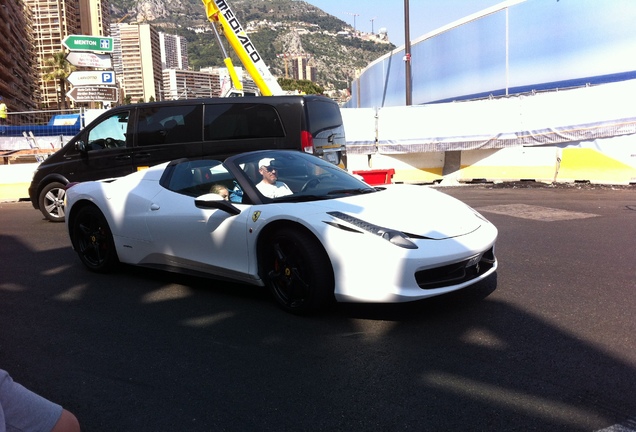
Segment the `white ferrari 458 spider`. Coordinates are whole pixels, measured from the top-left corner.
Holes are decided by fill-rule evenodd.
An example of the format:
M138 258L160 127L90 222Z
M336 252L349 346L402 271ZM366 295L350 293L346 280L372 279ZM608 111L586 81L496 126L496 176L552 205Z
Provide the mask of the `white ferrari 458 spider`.
M66 193L67 225L73 247L86 267L95 272L109 272L120 262L265 286L271 290L276 301L287 311L301 313L320 308L333 300L345 302L402 302L423 299L470 286L494 273L498 267L494 252L497 229L485 218L465 204L430 187L413 185L386 185L374 187L322 159L297 151L259 151L232 156L223 162L212 160L176 160L114 180L88 182L71 185Z

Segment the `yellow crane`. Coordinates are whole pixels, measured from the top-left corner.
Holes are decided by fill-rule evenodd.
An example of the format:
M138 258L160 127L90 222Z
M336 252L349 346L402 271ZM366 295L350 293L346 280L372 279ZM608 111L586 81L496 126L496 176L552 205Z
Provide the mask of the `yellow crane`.
M261 94L265 96L285 94L265 63L226 0L202 0L208 18L215 27L215 32L220 43L220 38L217 29L221 31L247 71L253 79ZM239 81L231 61L221 44L225 58L224 62L228 68L231 78L236 89L243 89Z
M127 13L121 18L116 22L117 24L121 23L127 18L132 15L132 12L129 12Z

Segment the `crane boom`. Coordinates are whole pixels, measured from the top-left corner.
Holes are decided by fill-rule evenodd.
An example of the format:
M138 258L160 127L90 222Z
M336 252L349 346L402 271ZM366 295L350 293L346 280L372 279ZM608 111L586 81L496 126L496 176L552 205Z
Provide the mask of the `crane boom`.
M247 34L239 22L226 0L202 0L205 7L208 19L214 24L220 24L221 29L233 50L235 51L241 62L254 81L261 94L265 96L284 94L284 92L274 77L258 52Z
M228 71L232 84L232 89L222 96L235 95L243 95L243 86L241 80L239 79L231 59L226 51L219 34L217 28L216 24L213 24L213 28L217 41L222 52L224 57L224 62Z

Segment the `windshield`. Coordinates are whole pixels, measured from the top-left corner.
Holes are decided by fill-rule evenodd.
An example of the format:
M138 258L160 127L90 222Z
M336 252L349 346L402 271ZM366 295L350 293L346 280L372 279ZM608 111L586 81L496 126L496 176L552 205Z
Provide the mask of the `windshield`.
M376 191L377 190L352 175L332 164L314 156L295 151L266 151L249 153L229 158L225 164L231 164L242 170L261 196L278 201L305 201L317 199L327 199Z

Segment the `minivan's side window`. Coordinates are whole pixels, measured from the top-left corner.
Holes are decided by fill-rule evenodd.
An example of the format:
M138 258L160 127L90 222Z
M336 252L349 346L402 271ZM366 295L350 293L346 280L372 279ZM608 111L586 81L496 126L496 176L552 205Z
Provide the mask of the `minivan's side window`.
M102 121L90 130L88 134L86 149L90 151L122 147L126 147L126 136L130 112L119 112L109 117Z
M204 118L204 141L236 139L285 137L284 132L279 115L273 106L265 104L239 103L229 103L225 104L213 104L205 105Z
M184 106L170 106L142 108L138 109L137 138L137 146L143 146L197 142L202 141L202 120L201 105L186 105Z

